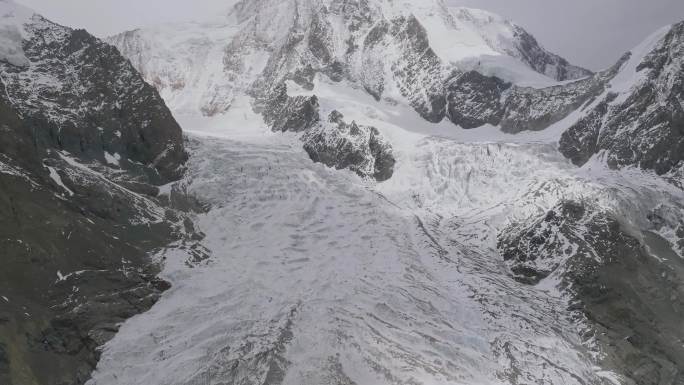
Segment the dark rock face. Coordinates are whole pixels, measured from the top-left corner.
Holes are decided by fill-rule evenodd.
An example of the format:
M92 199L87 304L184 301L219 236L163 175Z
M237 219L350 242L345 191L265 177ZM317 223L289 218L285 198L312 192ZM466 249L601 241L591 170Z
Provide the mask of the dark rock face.
M447 109L448 118L455 124L467 129L475 128L487 124L497 125L502 119L504 112L504 107L502 101L502 93L511 87L511 84L494 77L487 77L475 71L471 71L457 76L447 83L446 91Z
M605 354L601 364L625 377L626 383L655 385L660 384L678 384L684 382L684 329L680 326L684 311L684 263L669 247L665 241L652 234L644 234L644 244L625 232L618 221L609 214L577 202L564 202L536 221L519 229L509 229L500 236L499 247L516 278L523 283L535 284L552 274L560 281L559 285L570 293L573 299L571 309L576 311L577 322L589 322L590 330L584 338L596 340Z
M515 87L505 95L505 113L500 122L501 127L504 132L515 133L528 130L542 130L561 120L591 101L605 91L608 83L618 72L630 55L625 55L612 67L604 71L595 74L588 78L565 84L546 88L538 89L522 87Z
M378 181L388 180L392 176L395 162L390 145L382 139L377 129L373 127L358 125L354 122L346 123L342 114L334 110L328 117L328 124L322 125L308 133L304 137L304 148L312 160L337 169L349 169L364 177L372 177Z
M157 278L158 267L149 258L150 253L183 236L179 216L159 204L157 186L180 178L186 157L180 129L154 88L148 85L117 50L82 31L62 27L36 15L25 27L28 37L22 45L30 66L17 66L0 61L0 213L1 246L3 250L0 278L0 383L21 385L81 384L87 381L99 357L97 348L112 337L122 321L149 308L169 285Z
M565 59L542 48L535 38L525 30L516 26L514 29L519 52L520 52L523 61L540 73L545 74L559 81L572 80L590 76L594 73L583 68L572 65Z
M121 155L123 168L136 168L136 163L142 163L148 170L143 170L151 182L160 184L179 177L186 155L183 149L181 130L155 89L146 83L125 58L114 48L96 39L83 30L74 30L56 25L39 16L35 16L26 27L31 38L24 42L24 52L32 65L20 68L0 61L0 71L3 77L2 95L5 103L36 128L29 133L25 129L22 135L31 135L34 151L44 152L48 149L66 151L84 160L96 160L106 164L105 153Z
M577 81L556 86L538 89L513 85L495 77L488 77L474 71L454 75L446 84L447 117L455 124L467 129L479 127L485 124L499 125L504 132L513 133L542 130L566 117L604 92L608 83L617 73L629 56L625 56L614 66L607 70Z
M371 133L369 139L368 144L370 152L374 160L374 172L372 176L379 182L385 181L390 179L394 172L394 168L396 161L392 152L392 148L389 142L384 139L374 127L370 127L369 129Z
M603 91L604 84L598 81L594 82L593 78L568 85L551 87L542 89L522 88L517 88L509 94L505 101L506 109L504 116L500 122L502 130L509 133L516 133L524 131L533 131L542 130L561 120L580 107L587 101L596 96Z
M504 132L511 133L542 130L561 120L602 94L606 89L610 80L615 77L624 63L630 58L626 54L616 65L604 71L595 74L563 65L563 59L545 51L530 41L526 50L523 43L516 56L523 52L529 52L523 56L523 61L528 60L532 67L543 73L545 66L551 66L560 78L583 78L573 82L545 88L522 87L508 83L496 77L485 76L475 71L454 74L446 83L444 91L447 105L446 116L455 124L467 129L479 127L485 124L499 125ZM534 38L522 30L520 42Z
M264 102L263 116L266 123L270 125L273 131L288 132L286 131L299 132L307 130L317 124L320 119L318 101L316 96L307 97L303 96L290 97L287 93L287 86L282 82Z
M395 162L390 144L385 140L376 128L345 122L342 114L337 111L331 112L326 122L320 119L317 96L288 96L286 83L282 83L274 88L273 93L258 103L266 122L274 131L302 133L301 139L304 144L304 149L313 161L338 169L348 169L363 177L371 177L379 181L385 181L392 176Z
M389 29L389 34L393 36L393 41L398 42L398 48L401 53L397 62L393 65L395 81L403 95L407 97L412 107L425 119L431 122L439 122L444 118L446 111L446 101L444 95L444 84L440 59L434 52L430 46L427 33L416 17L412 15L407 18L398 18L393 20Z
M576 165L584 165L598 150L597 144L599 136L599 132L603 118L609 107L607 101L602 101L598 106L562 135L559 145L564 155Z
M561 140L560 150L578 165L583 165L592 155L605 150L608 164L613 167L620 167L632 165L652 170L661 175L676 171L682 167L684 154L684 21L674 26L658 44L654 50L643 59L636 69L642 78L628 93L616 99L614 95L609 97L564 134Z
M558 269L569 258L582 252L582 258L591 258L594 254L593 248L584 247L580 250L579 245L585 246L584 239L578 238L585 235L587 223L582 221L586 214L586 207L574 202L565 202L531 225L524 228L520 234L514 231L505 234L500 238L498 246L516 279L522 282L532 284L538 283ZM594 227L593 231L608 230L606 219L602 218L599 225Z
M173 227L163 221L134 224L122 218L125 211L141 220L142 212L130 213L138 209L131 194L114 195L110 207L105 207L106 189L116 189L115 185L100 184L101 193L92 187L82 187L76 193L75 185L64 176L64 183L73 187L75 196L61 195L48 179L39 174L14 175L2 173L0 177L0 230L3 235L3 268L0 274L0 290L9 300L0 307L0 318L7 320L0 325L0 341L9 347L9 371L5 374L10 380L6 384L81 384L87 380L99 357L97 348L113 336L122 321L149 308L168 286L156 278L157 267L149 262L148 253L175 238Z

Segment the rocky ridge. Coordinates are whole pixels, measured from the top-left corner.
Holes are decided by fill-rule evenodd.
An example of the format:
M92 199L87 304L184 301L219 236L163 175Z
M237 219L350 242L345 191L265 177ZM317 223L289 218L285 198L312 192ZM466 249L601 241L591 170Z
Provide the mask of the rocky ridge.
M80 384L87 380L99 357L98 347L111 338L124 320L151 307L169 284L157 278L158 268L149 255L173 241L182 241L192 230L192 225L159 198L163 186L181 177L186 157L181 130L156 90L148 84L116 49L85 32L57 25L30 10L8 1L0 1L1 34L8 42L0 54L0 204L3 257L0 280L0 381L4 384Z
M282 113L278 104L285 82L291 81L315 94L314 78L320 76L361 88L380 101L405 102L426 120L436 123L446 119L461 127L470 129L492 124L509 133L543 130L574 114L579 118L561 138L561 151L574 162L581 165L597 153L606 153L606 161L613 167L634 165L668 175L674 182L681 177L678 129L681 101L677 97L681 84L677 77L681 72L681 24L662 31L648 47L638 47L607 70L592 74L543 49L531 35L515 24L487 12L463 8L448 8L441 0L409 4L403 2L327 0L277 4L263 0L239 2L221 24L207 24L126 32L110 39L162 93L177 111L217 115L229 110L233 99L243 93L251 94L259 111L266 111L266 122L273 122L267 114ZM302 121L280 117L279 124L301 124L295 131L304 131L322 117ZM162 32L173 37L170 44L156 44ZM197 76L197 68L209 68L210 76ZM186 71L179 73L178 60L187 60ZM282 126L273 125L273 130L284 131ZM624 131L623 125L636 128ZM661 101L667 105L656 108Z
M390 143L384 139L376 127L359 125L354 122L348 123L344 121L344 116L338 111L333 110L326 119L321 120L317 95L308 96L300 95L292 97L287 94L287 84L281 83L262 104L264 120L274 131L303 133L300 137L304 149L313 161L338 169L348 169L363 177L369 177L379 181L384 181L392 177L395 161Z
M500 235L499 248L514 277L523 283L536 284L550 279L572 296L571 310L578 325L587 325L583 336L587 343L600 345L601 365L622 374L621 383L634 384L678 384L684 380L684 355L681 317L684 310L684 287L681 283L684 276L684 264L681 258L671 251L658 236L651 234L641 240L630 233L615 215L587 202L563 201L542 217L504 231ZM662 264L658 258L665 258L670 262Z
M655 171L659 175L663 175L681 187L684 147L684 21L661 31L646 41L640 48L645 51L631 58L617 77L611 82L610 87L588 110L585 115L567 130L560 139L560 150L576 164L581 166L600 153L610 167L634 166Z
M391 145L374 127L347 120L338 110L320 107L316 80L322 77L363 90L381 103L407 105L432 124L446 120L470 130L489 124L509 133L544 130L555 124L565 132L560 139L560 151L576 164L651 169L681 188L681 24L663 30L606 70L592 75L541 49L532 37L487 13L449 10L442 2L330 1L284 1L255 0L239 2L226 22L150 32L143 30L128 32L110 39L169 103L175 112L216 116L226 113L240 95L247 95L270 129L298 134L310 159L382 181L391 177L396 163ZM681 383L681 332L678 328L681 310L681 221L667 204L646 214L636 209L629 219L607 209L565 200L544 215L500 231L499 249L513 276L521 283L556 288L572 296L571 316L586 329L585 343L599 345L602 365L624 376L627 383ZM141 169L123 162L126 175L132 172L144 182L133 185L136 191L155 195L154 178L173 179L148 158L140 157ZM77 192L60 159L73 166L73 156L60 153L45 165L62 195ZM112 178L109 168L120 160L113 153L93 151L87 168ZM7 65L20 68L29 57L7 52ZM458 28L465 33L453 39L440 39ZM481 152L485 163L491 158L489 146ZM474 43L471 51L451 43ZM18 169L10 163L4 166L8 173ZM672 263L655 263L663 255ZM129 180L125 175L115 182L120 185ZM470 181L472 169L462 176ZM137 216L125 212L120 219ZM667 234L667 243L657 236ZM471 195L466 187L463 197Z

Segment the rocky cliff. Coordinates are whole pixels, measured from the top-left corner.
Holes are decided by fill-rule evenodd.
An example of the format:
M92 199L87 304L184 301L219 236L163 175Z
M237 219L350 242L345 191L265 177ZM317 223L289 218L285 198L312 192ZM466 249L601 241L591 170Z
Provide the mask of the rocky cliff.
M87 381L99 355L97 348L113 336L122 321L149 308L169 285L156 277L159 268L150 260L150 253L181 237L186 230L179 216L163 207L157 197L161 186L179 178L182 174L186 157L181 130L156 90L145 81L117 49L95 38L83 30L75 30L55 24L30 10L8 1L0 1L0 38L3 42L0 59L0 229L3 254L0 275L0 382L7 384L78 384Z
M681 343L684 339L681 318L684 307L684 286L680 285L684 277L684 264L681 258L667 248L658 237L652 234L640 239L630 233L617 216L587 202L563 201L542 217L503 232L499 241L499 248L516 279L529 284L538 284L544 280L552 280L572 296L570 312L574 312L574 320L579 326L588 325L582 336L588 344L599 344L601 353L599 358L603 366L622 374L622 383L652 385L681 383L684 379L684 349ZM660 258L668 259L666 264Z
M601 155L611 167L635 166L652 170L682 187L684 160L684 21L658 32L637 48L618 75L610 84L608 89L577 122L564 133L560 141L560 150L577 165L582 165L595 155Z

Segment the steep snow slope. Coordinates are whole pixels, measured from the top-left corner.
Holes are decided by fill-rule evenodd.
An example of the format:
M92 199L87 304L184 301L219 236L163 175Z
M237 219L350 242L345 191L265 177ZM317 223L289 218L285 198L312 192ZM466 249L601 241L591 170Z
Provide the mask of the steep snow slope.
M570 64L564 59L559 56L549 52L539 45L535 38L521 27L499 16L483 10L458 7L451 10L454 16L459 22L459 27L470 29L474 34L478 34L496 53L514 58L530 67L536 71L558 81L572 80L590 76L591 72L587 70ZM509 60L509 66L514 66L513 62Z
M226 67L224 60L225 50L238 32L238 26L216 23L195 23L170 25L147 29L143 32L138 30L124 33L115 39L110 39L131 61L149 83L155 86L168 104L178 114L194 114L200 112L205 115L213 115L227 109L239 92L244 92L263 67L266 59L265 53L259 53L264 58L254 57L247 57L244 61L248 67L231 69ZM137 35L145 33L146 39L138 39ZM139 55L131 55L130 52L139 52Z

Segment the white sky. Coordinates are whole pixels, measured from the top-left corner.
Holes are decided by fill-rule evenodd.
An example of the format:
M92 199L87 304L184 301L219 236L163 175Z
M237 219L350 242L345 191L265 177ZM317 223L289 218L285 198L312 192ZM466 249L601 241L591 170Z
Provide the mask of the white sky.
M625 52L629 50L654 31L663 26L684 19L684 0L446 0L453 4L485 9L502 15L523 26L539 40L546 48L563 56L573 63L596 70L610 66ZM32 8L53 21L73 27L84 28L96 35L102 37L143 26L172 21L196 20L225 12L235 0L15 0Z
M497 13L510 19L522 26L549 50L559 54L573 63L595 70L603 69L615 63L622 54L632 49L652 33L665 25L684 20L684 0L447 0L453 4L485 9Z

